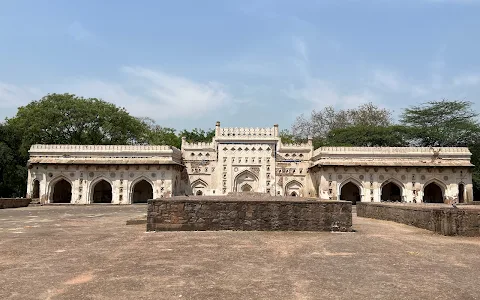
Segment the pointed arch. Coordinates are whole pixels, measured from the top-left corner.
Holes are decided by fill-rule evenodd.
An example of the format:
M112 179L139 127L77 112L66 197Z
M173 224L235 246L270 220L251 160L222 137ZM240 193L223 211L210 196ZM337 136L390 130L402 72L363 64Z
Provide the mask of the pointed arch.
M343 200L352 201L352 204L356 204L356 202L361 202L364 194L363 184L360 181L353 177L350 177L346 179L338 186L338 189L337 194L340 200Z
M252 190L252 186L250 184L246 183L244 183L241 187L241 191L244 192L251 192Z
M392 177L386 180L381 184L380 189L380 197L381 201L388 201L401 202L404 200L405 192L405 186L402 182L397 179Z
M48 200L49 203L72 203L72 193L73 185L70 179L63 175L59 175L49 182L48 195L49 195Z
M235 181L236 180L242 176L244 175L248 175L252 177L256 180L258 180L258 176L253 173L253 172L249 170L245 170L241 172L235 177Z
M465 184L462 180L458 185L458 203L464 203L465 201L465 190L466 192L465 185Z
M191 189L193 194L199 196L205 195L205 190L208 186L208 184L202 179L198 178L191 183Z
M204 180L199 178L199 179L194 180L191 184L192 189L198 186L201 186L205 188L209 186L208 185Z
M291 180L287 183L285 185L285 189L287 189L287 187L295 185L300 186L298 187L303 188L303 184L298 181L294 179L292 180Z
M147 177L142 175L143 176L138 177L130 183L129 195L129 199L131 204L136 203L146 203L148 199L153 199L154 195L154 185L152 181Z
M285 195L294 196L300 196L303 189L303 184L298 181L294 179L286 183L284 189L285 192L284 193Z
M423 194L423 202L428 203L444 203L445 195L445 191L447 190L447 186L440 180L436 178L432 178L424 183L423 186L422 190Z
M113 185L111 181L104 176L99 176L90 182L89 187L89 203L113 203Z
M254 192L257 190L258 186L258 176L249 170L245 170L241 172L235 177L234 183L235 191L240 192L240 191L244 191L243 188L244 185L247 184L250 186L250 191Z
M32 183L32 190L31 197L32 199L36 199L40 198L40 181L36 178L35 178Z

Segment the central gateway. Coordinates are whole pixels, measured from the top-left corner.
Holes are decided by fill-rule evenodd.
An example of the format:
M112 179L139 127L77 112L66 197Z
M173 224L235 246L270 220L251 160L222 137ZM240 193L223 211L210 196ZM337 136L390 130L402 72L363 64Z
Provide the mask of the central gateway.
M223 195L233 192L257 192L280 196L315 197L315 188L308 182L307 175L308 169L311 165L310 160L312 156L313 148L311 140L304 144L296 144L286 145L282 144L279 135L278 125L268 128L223 128L216 122L215 137L211 143L189 143L183 138L182 143L182 149L184 161L190 179L193 195Z

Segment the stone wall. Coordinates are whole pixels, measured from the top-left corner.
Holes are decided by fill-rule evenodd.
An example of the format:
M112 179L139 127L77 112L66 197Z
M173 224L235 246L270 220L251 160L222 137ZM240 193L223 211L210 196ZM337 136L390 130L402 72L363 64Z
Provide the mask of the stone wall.
M315 231L341 231L346 232L351 231L352 222L351 211L351 203L343 201L320 201L312 199L300 200L295 197L252 197L237 195L226 196L182 197L174 197L167 199L148 200L147 231L195 230L268 230Z
M27 207L30 204L31 200L32 199L26 198L0 198L0 209L9 208Z
M450 205L436 204L409 204L377 203L357 203L357 216L392 221L430 230L445 235L480 236L480 207L465 205L459 205L457 209Z

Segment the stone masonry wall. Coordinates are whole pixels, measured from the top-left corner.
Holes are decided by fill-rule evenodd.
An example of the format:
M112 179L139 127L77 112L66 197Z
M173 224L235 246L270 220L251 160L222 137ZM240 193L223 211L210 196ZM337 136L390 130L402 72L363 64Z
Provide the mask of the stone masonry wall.
M475 206L459 205L455 208L450 205L436 204L415 204L371 203L357 202L356 211L357 209L357 216L392 221L409 225L433 231L448 236L454 235L469 236L480 236L480 208Z
M26 198L0 198L0 209L9 208L27 207L30 204L31 200L32 199Z
M167 199L148 200L147 231L199 230L260 230L323 231L340 231L347 232L352 230L351 202L339 201L299 200L294 197L252 197L229 195L231 196L174 197Z

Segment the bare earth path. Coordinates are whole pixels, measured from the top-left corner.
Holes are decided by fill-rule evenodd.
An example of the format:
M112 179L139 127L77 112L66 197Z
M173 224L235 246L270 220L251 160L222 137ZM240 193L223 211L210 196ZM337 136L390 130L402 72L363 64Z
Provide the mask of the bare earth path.
M180 232L146 233L144 225L125 225L126 220L143 216L147 206L98 206L50 206L0 210L0 299L480 299L480 238L445 237L420 229L390 222L354 217L355 233L276 232Z

